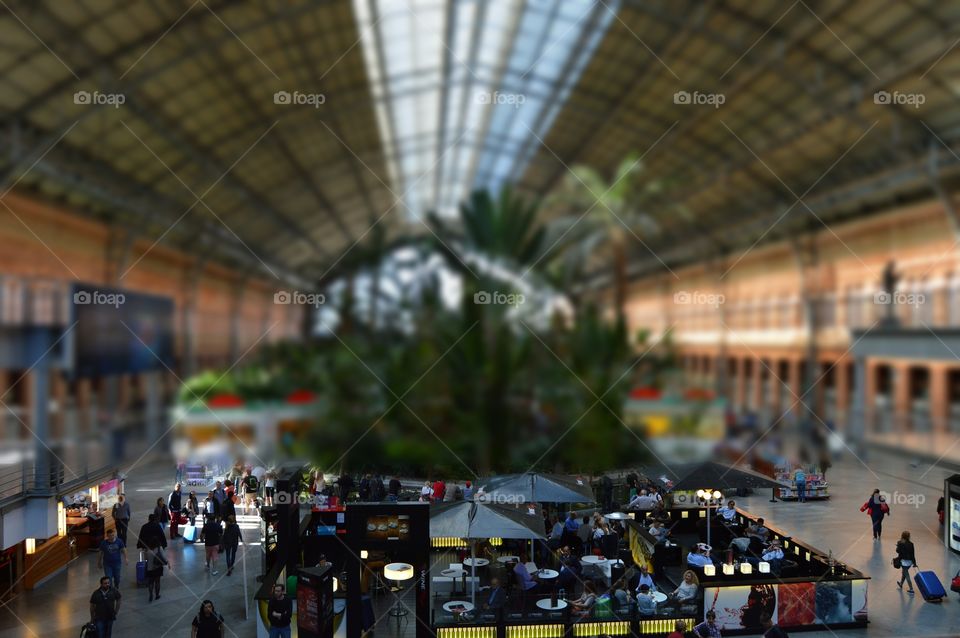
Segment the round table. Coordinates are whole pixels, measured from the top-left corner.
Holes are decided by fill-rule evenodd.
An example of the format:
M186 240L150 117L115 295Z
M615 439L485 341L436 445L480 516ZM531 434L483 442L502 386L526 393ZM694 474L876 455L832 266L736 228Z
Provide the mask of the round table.
M608 560L604 557L590 554L591 555L586 555L581 558L581 562L586 564L599 565L604 564Z
M604 514L604 518L611 520L629 520L632 518L629 514L621 512L613 512L605 515Z
M667 594L660 592L652 592L651 596L656 603L661 603L667 600Z
M519 556L501 556L497 558L497 561L504 564L512 562L519 562Z
M489 565L489 559L479 558L474 559L468 558L463 561L464 565L468 567L475 567L479 568Z
M469 612L474 610L474 605L468 601L455 600L444 603L442 606L444 610L450 613ZM463 607L457 612L454 611L453 607Z
M536 606L541 609L548 611L554 611L561 610L567 607L568 603L566 601L558 599L555 606L552 603L550 599L541 599L536 601Z
M551 569L540 569L535 575L542 580L548 580L556 578L559 576L559 572L555 570Z

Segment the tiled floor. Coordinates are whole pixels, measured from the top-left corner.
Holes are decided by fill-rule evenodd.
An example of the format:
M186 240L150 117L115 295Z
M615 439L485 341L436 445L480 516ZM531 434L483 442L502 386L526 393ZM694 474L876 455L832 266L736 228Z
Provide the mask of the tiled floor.
M832 550L836 557L872 577L869 593L871 626L866 630L806 633L811 638L844 638L900 636L944 636L960 634L960 596L951 593L944 604L934 605L896 590L897 574L889 564L896 539L904 528L913 533L921 568L935 570L945 584L960 567L960 560L948 552L940 542L935 507L945 477L953 472L887 453L875 453L860 461L849 454L828 472L832 497L829 501L800 504L788 502L770 503L768 492L737 500L741 506L824 550ZM244 620L243 579L238 572L228 579L223 568L216 578L204 573L202 547L184 546L177 540L170 548L175 573L164 575L161 601L147 604L145 589L135 588L133 566L125 567L124 602L114 636L118 638L139 637L189 636L189 624L202 598L212 598L229 625L228 637L249 638L255 637L254 608L250 606L250 620ZM34 592L20 596L0 610L0 637L75 638L87 616L87 601L96 584L95 554L81 557ZM170 471L164 464L139 468L127 482L136 520L144 519L150 503L170 489ZM879 543L872 542L868 518L858 509L875 486L894 495L891 517L884 523L884 539ZM247 546L247 589L252 597L259 571L260 546ZM380 615L393 600L386 596L377 606L379 634L396 634L396 619ZM400 635L412 635L414 619L401 620ZM246 542L258 542L253 525L244 534ZM917 507L907 502L924 501Z
M163 575L160 600L148 604L146 587L136 588L135 576L136 548L129 552L130 565L124 566L121 609L113 634L115 638L157 638L189 636L191 622L203 599L212 599L228 625L226 636L233 638L253 638L256 634L255 607L249 606L250 620L244 620L244 595L241 556L246 548L247 586L251 598L258 585L255 579L260 572L261 550L259 545L242 546L238 552L237 567L232 576L227 578L224 560L221 555L218 576L211 576L204 571L204 549L202 545L184 545L182 540L169 541L168 556L173 567ZM89 620L89 597L97 586L100 573L96 568L96 555L92 553L75 559L66 571L58 574L34 591L19 596L0 610L0 638L77 638L82 625ZM127 480L126 489L133 511L131 537L152 508L156 498L167 495L172 487L172 470L166 465L139 466ZM245 543L259 543L259 534L253 523L242 523Z

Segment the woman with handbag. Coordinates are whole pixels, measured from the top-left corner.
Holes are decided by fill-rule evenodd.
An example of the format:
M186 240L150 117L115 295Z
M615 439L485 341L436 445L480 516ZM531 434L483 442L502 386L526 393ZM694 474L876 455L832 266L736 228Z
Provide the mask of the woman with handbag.
M882 532L882 524L884 516L889 516L890 512L889 507L885 499L880 493L880 489L875 489L869 499L860 509L861 512L867 512L871 519L873 535L874 540L880 540Z
M910 567L916 567L915 550L914 546L910 539L910 531L903 531L901 537L896 546L896 556L893 560L894 567L902 569L902 578L897 582L898 589L902 589L903 584L907 583L909 587L908 594L915 594L914 589L909 574Z

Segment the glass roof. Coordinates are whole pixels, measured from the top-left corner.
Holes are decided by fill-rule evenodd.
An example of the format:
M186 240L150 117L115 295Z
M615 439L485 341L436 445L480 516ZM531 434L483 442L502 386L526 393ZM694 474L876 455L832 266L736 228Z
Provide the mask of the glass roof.
M403 208L413 218L430 210L449 215L473 188L500 189L512 176L521 175L617 12L618 4L584 0L547 1L539 0L354 0L366 65L377 110L378 124L384 143L392 186Z

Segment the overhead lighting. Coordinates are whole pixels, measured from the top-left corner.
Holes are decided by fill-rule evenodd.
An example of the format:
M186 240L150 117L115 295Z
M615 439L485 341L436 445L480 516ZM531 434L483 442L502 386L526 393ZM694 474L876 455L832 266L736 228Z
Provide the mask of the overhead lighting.
M742 574L752 574L752 565L748 562L744 562L740 564L740 569Z
M367 550L361 550L360 553L360 558L363 560L367 560L369 555Z

